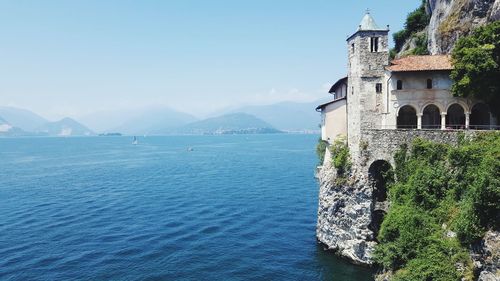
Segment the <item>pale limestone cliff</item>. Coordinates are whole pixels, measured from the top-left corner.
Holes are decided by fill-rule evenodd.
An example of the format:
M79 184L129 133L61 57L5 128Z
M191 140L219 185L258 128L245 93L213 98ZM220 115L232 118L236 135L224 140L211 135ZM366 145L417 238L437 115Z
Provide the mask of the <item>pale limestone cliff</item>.
M427 7L427 11L431 16L428 28L426 29L428 41L428 51L432 54L445 54L450 53L457 39L468 34L474 29L480 26L493 21L500 20L500 0L428 0Z
M325 161L325 163L317 175L320 186L319 197L318 220L316 233L319 241L329 249L336 251L339 255L348 259L357 264L372 264L372 253L376 243L373 240L373 232L368 228L371 221L371 205L372 189L366 179L359 179L355 180L351 178L349 182L343 183L336 182L336 170L330 165L330 161Z

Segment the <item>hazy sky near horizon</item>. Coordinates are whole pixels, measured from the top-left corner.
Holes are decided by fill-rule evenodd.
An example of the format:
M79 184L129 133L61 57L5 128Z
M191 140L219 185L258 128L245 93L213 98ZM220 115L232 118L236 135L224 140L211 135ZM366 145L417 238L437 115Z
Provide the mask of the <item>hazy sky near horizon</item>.
M328 87L346 73L346 37L355 31L368 7L379 26L391 25L391 33L401 29L407 14L418 6L421 1L365 0L350 1L304 0L191 0L151 1L107 0L44 1L0 0L0 104L28 109L52 120L66 116L77 118L95 111L139 109L154 106L165 106L201 116L222 108L250 104L269 104L282 101L311 101L326 97Z

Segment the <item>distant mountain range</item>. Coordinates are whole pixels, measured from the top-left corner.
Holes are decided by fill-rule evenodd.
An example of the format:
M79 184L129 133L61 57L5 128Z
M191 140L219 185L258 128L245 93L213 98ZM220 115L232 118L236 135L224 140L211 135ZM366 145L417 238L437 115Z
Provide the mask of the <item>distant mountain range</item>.
M38 115L28 110L11 107L0 107L0 136L79 136L94 135L93 131L74 120L70 118L64 118L58 121L53 122L49 121Z
M255 106L246 106L226 111L226 113L231 113L240 112L253 115L267 122L277 129L285 131L303 131L318 130L318 125L320 121L319 114L314 109L320 104L324 102L323 100L319 101L307 103L283 102L269 105Z
M25 134L25 132L21 129L13 126L4 119L0 117L0 136L21 136Z
M177 129L173 132L181 134L244 134L267 133L281 133L281 132L268 123L252 115L244 113L234 113L206 119L188 124Z
M176 111L169 109L155 109L141 114L134 118L128 120L119 126L111 130L112 131L120 132L126 134L141 134L139 135L148 134L157 135L170 134L175 129L198 120L197 118L189 114Z
M2 118L12 126L20 128L25 131L35 131L36 129L49 122L49 121L38 115L28 110L12 107L0 106L0 117Z
M53 136L87 136L94 135L94 132L78 122L70 118L66 117L58 121L52 122L48 122L37 128L35 132L39 134Z
M298 132L318 132L319 114L313 109L324 100L311 103L304 103L284 102L270 105L258 106L251 106L222 110L206 119L200 120L189 114L162 107L147 108L142 110L130 111L102 111L80 117L82 123L67 117L58 121L52 122L28 110L11 107L0 106L0 136L76 136L97 135L89 127L100 133L119 133L127 135L157 135L180 134L238 134L261 133Z
M137 110L114 110L100 111L83 116L79 120L84 124L100 133L117 132L130 135L157 134L162 134L169 133L170 130L198 120L197 118L189 114L181 112L165 107L154 107Z

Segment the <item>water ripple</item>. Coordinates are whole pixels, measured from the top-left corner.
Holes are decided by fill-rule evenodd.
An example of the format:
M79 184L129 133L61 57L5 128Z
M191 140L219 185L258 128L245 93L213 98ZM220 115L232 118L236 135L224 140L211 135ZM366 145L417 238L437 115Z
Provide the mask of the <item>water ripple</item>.
M129 138L42 138L0 139L0 171L9 176L0 178L0 280L211 280L371 280L371 271L347 264L318 247L315 237L317 186L312 174L316 160L313 151L317 136L298 135L258 136L185 137L149 137L141 140L140 145L132 146ZM185 151L188 146L195 147L193 152Z

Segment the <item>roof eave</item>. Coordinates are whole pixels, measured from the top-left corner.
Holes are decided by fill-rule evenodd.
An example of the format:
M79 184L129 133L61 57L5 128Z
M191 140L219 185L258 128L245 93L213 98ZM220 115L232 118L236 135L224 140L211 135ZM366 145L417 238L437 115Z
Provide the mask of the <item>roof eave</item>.
M350 41L349 40L360 32L389 32L389 29L375 29L377 30L373 29L375 30L358 30L346 39L346 41Z
M347 96L345 96L334 100L320 105L316 107L316 111L318 112L323 111L318 109L321 109L329 105L337 102L342 100L346 100L347 98Z
M334 93L336 88L340 85L339 84L343 83L344 80L347 81L348 76L344 76L346 77L341 78L335 82L332 86L329 91L329 93Z
M410 72L417 72L434 71L451 71L454 69L420 69L402 70L393 70L389 68L386 68L386 70L391 72L392 73Z

